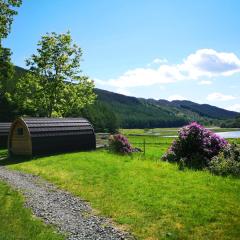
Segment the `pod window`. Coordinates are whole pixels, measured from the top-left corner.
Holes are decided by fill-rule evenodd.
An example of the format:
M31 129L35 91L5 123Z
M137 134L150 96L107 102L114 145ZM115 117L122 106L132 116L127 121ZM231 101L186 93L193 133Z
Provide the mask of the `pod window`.
M23 136L23 128L17 128L17 135L19 136Z

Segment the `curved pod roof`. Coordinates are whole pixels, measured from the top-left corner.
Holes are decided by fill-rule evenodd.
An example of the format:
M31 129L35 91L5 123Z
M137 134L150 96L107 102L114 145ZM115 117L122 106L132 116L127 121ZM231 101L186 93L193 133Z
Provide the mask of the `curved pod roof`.
M90 122L83 118L19 118L12 124L11 128L9 140L9 152L18 155L27 155L44 154L56 152L61 152L81 150L90 150L96 148L96 143L94 130Z

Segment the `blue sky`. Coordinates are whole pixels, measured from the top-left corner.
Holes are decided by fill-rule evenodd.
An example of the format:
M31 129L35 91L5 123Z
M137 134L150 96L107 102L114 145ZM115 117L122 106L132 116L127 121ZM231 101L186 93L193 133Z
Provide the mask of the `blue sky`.
M4 44L13 50L13 60L14 64L25 67L25 59L36 51L38 41L43 34L54 31L60 33L70 30L74 40L83 50L83 61L81 65L83 73L95 80L97 87L133 96L160 99L187 99L201 103L207 103L240 112L240 33L239 29L240 23L240 1L236 0L164 0L87 0L40 0L23 0L23 4L19 10L19 15L15 18L11 33Z

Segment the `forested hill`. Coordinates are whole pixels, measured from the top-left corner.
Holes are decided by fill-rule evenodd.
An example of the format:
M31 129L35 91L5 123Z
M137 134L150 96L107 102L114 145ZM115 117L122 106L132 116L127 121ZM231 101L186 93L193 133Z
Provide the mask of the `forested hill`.
M184 109L188 109L192 111L197 113L202 116L207 116L211 118L221 119L225 119L232 118L236 117L237 113L235 112L226 110L218 107L212 106L208 104L199 104L189 101L185 100L181 101L179 100L175 100L167 103L171 106L173 106L178 107ZM160 100L158 102L160 105L162 102L162 100ZM166 101L167 100L163 100L164 101Z
M217 125L221 124L224 120L234 118L239 114L235 112L230 111L213 106L205 104L199 104L189 101L174 101L170 102L166 100L161 100L147 99L131 97L107 91L98 89L94 90L98 96L98 100L106 106L107 108L115 113L121 127L130 128L166 127L181 126L191 121L197 121L203 124L208 125L217 124Z
M76 113L72 116L77 116L81 115L88 118L95 126L98 131L112 131L118 127L125 128L143 128L166 127L178 127L192 121L197 121L205 125L219 125L230 121L236 117L238 113L205 104L199 104L188 101L174 101L147 99L126 96L124 95L99 89L95 89L95 91L98 96L97 100L95 104L84 109L82 112ZM16 76L15 81L18 81L19 77L24 74L26 70L16 66Z

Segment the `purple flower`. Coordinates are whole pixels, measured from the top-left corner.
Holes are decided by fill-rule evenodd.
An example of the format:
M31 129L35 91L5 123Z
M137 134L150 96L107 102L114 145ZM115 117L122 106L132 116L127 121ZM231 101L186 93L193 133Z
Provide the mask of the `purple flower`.
M124 154L128 154L133 152L133 149L128 140L126 137L120 134L117 134L110 136L109 141L109 145L111 151Z
M164 157L166 160L168 155L172 158L174 152L175 161L179 162L181 158L187 159L191 164L193 159L198 159L203 166L207 166L212 157L216 156L228 143L225 139L219 136L195 122L192 123L180 129L179 132L178 138L173 142L168 151Z

